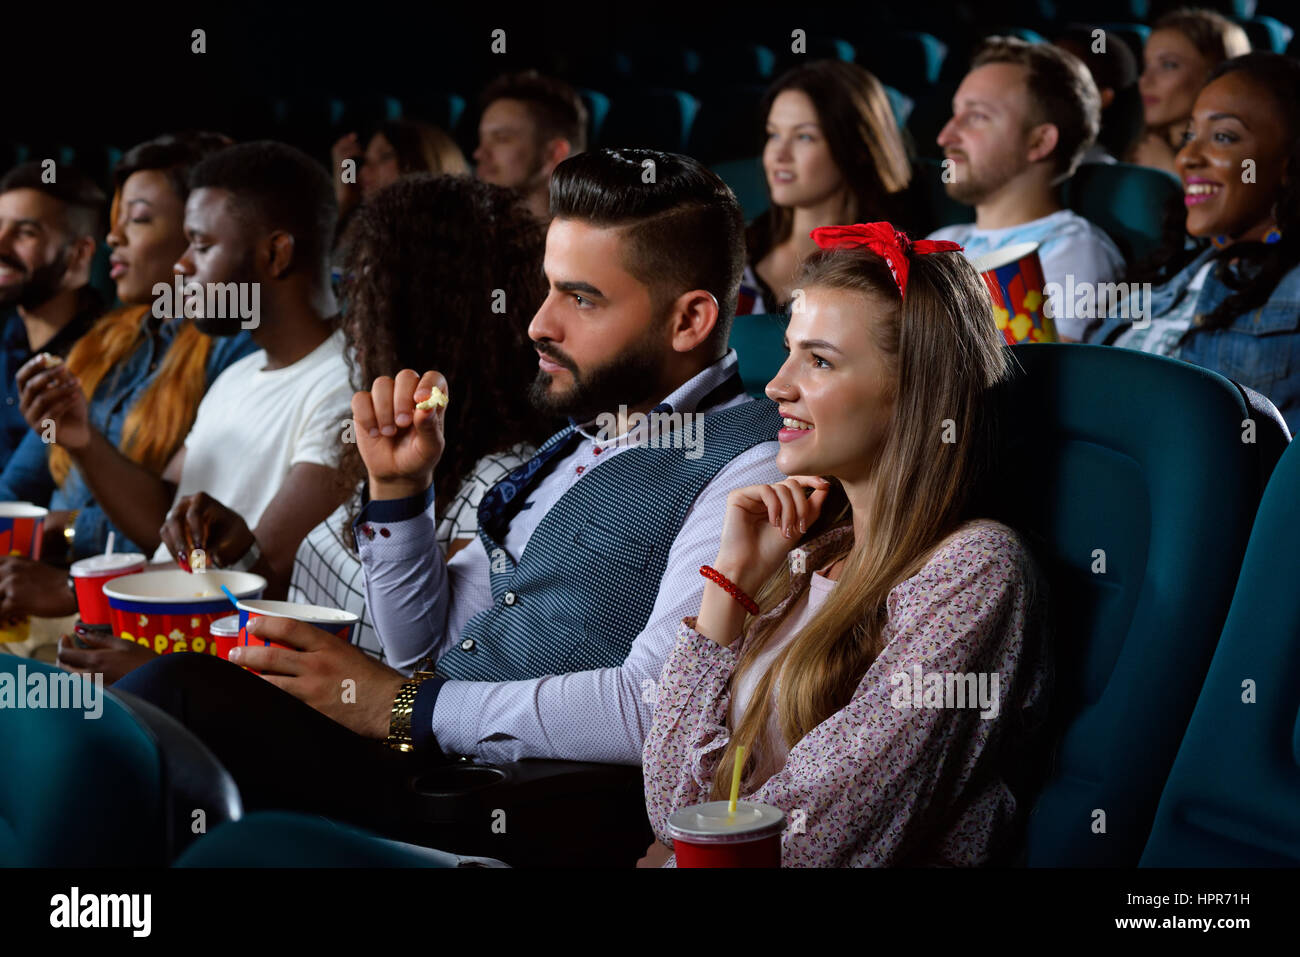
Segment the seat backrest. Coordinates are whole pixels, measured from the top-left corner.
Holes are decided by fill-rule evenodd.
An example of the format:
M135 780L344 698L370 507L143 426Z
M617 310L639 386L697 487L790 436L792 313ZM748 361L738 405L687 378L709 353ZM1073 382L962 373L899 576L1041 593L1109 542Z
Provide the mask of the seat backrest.
M998 391L1000 438L988 511L1024 534L1049 578L1055 626L1054 756L1027 822L1024 862L1034 866L1134 866L1145 843L1158 797L1194 703L1227 611L1259 495L1260 450L1240 440L1247 409L1238 390L1221 376L1186 363L1128 350L1089 345L1037 344L1009 349L1021 370Z
M1063 187L1063 201L1066 206L1102 229L1109 235L1130 264L1151 254L1162 242L1166 211L1172 201L1180 201L1183 190L1179 179L1166 171L1125 163L1087 163L1081 165Z
M469 867L505 867L494 859L463 857L432 849L385 839L350 826L317 817L286 812L256 812L217 829L198 841L175 861L176 867L317 867L446 868Z
M741 376L746 392L760 398L765 397L765 388L788 357L783 344L784 331L788 318L780 314L751 314L734 317L728 345L737 351Z
M743 216L747 222L767 211L770 205L770 196L761 160L757 158L726 161L713 165L712 170L730 186L741 205Z
M0 865L56 867L115 866L164 866L183 842L194 836L195 810L202 810L204 827L212 827L241 812L236 791L232 806L229 790L209 791L184 787L173 794L169 787L180 777L180 757L164 757L164 745L194 738L174 721L164 741L107 688L80 685L84 679L38 661L0 653Z
M1300 446L1291 444L1279 462L1261 502L1226 623L1160 801L1151 835L1141 859L1142 866L1177 867L1300 866L1300 660L1300 590L1297 586L1297 544L1300 540Z

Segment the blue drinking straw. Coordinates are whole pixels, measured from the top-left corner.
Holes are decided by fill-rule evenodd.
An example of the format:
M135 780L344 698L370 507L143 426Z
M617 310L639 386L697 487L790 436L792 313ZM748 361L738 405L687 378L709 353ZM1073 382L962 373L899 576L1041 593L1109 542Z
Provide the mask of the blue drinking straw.
M227 586L223 584L219 586L222 592L224 592L231 603L236 609L238 612L238 602L236 598Z

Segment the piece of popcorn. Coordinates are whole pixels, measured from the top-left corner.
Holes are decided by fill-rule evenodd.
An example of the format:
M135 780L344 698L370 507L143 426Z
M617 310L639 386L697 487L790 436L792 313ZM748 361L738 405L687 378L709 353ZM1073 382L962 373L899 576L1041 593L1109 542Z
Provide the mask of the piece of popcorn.
M417 404L416 408L420 410L428 411L438 406L446 407L448 401L448 397L442 390L435 386L429 398Z
M40 356L43 367L48 368L56 367L64 362L63 357L46 352L42 352Z

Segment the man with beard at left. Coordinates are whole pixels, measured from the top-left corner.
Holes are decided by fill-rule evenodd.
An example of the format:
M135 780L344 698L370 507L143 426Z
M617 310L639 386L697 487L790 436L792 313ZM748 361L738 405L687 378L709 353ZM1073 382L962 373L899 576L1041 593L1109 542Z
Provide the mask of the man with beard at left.
M0 363L0 468L30 428L20 412L16 374L38 351L62 358L102 312L105 303L89 284L91 266L101 229L106 195L86 177L70 167L48 166L36 160L15 167L0 180Z

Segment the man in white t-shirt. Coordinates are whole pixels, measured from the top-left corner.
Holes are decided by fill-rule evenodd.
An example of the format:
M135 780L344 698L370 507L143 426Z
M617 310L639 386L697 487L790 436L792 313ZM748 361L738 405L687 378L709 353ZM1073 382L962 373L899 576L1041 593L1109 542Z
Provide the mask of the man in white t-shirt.
M69 450L100 504L119 527L158 558L187 560L192 549L203 549L208 564L254 570L268 579L268 595L284 594L299 541L347 496L337 480L337 455L352 396L329 278L328 253L337 210L328 173L305 154L280 143L264 142L232 146L194 166L184 224L189 246L174 268L187 286L182 306L202 333L228 337L247 327L261 350L233 364L214 381L200 404L188 438L160 476L143 469L102 438ZM94 652L62 647L59 659L74 667L87 667L86 655L101 656L94 663L115 676L138 662L125 660L134 653L108 647Z
M1046 283L1081 290L1088 284L1111 283L1125 267L1121 253L1101 229L1061 205L1057 186L1071 176L1100 129L1100 94L1085 65L1073 55L1050 44L1031 44L1014 38L994 37L985 42L973 57L971 69L953 97L954 115L936 140L944 150L945 189L951 197L976 208L976 223L941 228L928 238L959 242L970 259L1012 244L1036 241ZM1062 341L1079 341L1092 316L1075 315L1074 303L1052 300L1050 309Z

